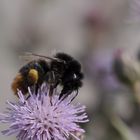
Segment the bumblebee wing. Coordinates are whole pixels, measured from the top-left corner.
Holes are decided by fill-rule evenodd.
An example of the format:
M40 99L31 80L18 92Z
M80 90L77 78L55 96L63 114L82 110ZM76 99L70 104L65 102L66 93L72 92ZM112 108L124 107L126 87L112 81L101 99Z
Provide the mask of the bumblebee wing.
M25 52L24 54L20 56L20 59L22 59L26 61L27 62L34 61L32 60L39 59L44 59L52 61L63 62L65 61L58 58L54 58L47 56L42 55L29 52Z
M27 63L34 60L38 58L38 57L33 55L33 54L29 52L27 52L23 53L23 54L19 56L19 58Z

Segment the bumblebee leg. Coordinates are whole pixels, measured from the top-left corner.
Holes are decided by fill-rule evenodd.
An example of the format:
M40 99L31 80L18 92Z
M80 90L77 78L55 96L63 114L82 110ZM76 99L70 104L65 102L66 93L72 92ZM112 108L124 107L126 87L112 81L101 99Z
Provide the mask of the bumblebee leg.
M29 94L26 98L27 101L30 97L30 96Z
M75 96L71 99L71 103L73 101L78 94L78 90L76 90L76 93Z
M63 95L59 96L59 100L63 101L68 95L64 94L66 95ZM62 99L62 97L63 97L63 98Z
M49 96L52 96L55 88L56 88L57 84L56 86L56 78L54 72L55 71L50 71L46 74L45 79L45 80L47 84L49 87Z
M64 94L61 92L61 94L59 96L59 101L63 96Z
M52 96L53 94L54 87L51 85L50 85L49 89L50 88L49 92L49 96Z
M72 93L72 90L65 90L63 89L59 97L59 101L60 99L63 100L69 95ZM63 98L62 99L62 97L63 97Z
M64 93L64 92L60 94L59 99L60 100L62 101L72 93L72 90L68 91ZM73 101L78 94L78 90L76 90L76 94L74 96L71 100L71 103ZM62 99L62 97L63 97L63 98Z
M37 95L39 87L39 84L35 84L35 94Z

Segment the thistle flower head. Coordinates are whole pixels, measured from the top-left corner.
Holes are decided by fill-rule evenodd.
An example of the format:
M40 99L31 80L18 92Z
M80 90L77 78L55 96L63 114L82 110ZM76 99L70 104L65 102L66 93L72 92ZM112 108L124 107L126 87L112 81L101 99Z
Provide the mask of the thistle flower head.
M1 115L0 121L4 123L9 123L10 127L6 130L2 131L3 134L8 135L16 134L18 140L68 140L72 137L76 139L77 140L81 140L74 134L79 133L84 133L84 130L77 124L79 123L83 123L88 122L87 116L85 112L85 106L83 106L79 104L75 104L75 105L71 103L73 96L72 94L63 100L59 101L59 96L55 93L51 98L48 94L49 89L48 89L46 85L43 85L39 90L37 95L31 92L30 88L29 90L30 98L26 99L25 98L21 92L21 91L18 92L19 98L19 102L15 103L7 102L8 103L10 107L8 108L6 113L2 114Z

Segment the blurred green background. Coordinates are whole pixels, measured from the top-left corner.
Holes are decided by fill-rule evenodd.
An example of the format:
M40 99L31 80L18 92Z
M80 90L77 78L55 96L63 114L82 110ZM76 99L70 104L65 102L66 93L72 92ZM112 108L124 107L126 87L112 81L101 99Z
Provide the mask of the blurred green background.
M18 57L25 52L34 52L39 54L51 56L57 52L64 52L69 54L76 58L81 62L85 76L83 87L80 90L77 99L81 104L85 104L87 106L87 110L90 120L90 122L83 126L86 130L85 137L86 140L140 140L140 105L133 96L140 93L139 90L135 90L134 86L127 85L119 80L113 68L114 61L116 57L116 53L120 50L129 57L129 65L136 63L139 65L138 53L140 48L140 0L62 0L6 0L0 0L0 94L0 113L6 108L5 101L8 100L16 100L16 98L13 94L10 86L13 79L21 66L26 63ZM16 137L5 137L0 134L0 140L14 140ZM0 130L4 130L5 126L0 124ZM132 69L136 66L135 65L131 65Z

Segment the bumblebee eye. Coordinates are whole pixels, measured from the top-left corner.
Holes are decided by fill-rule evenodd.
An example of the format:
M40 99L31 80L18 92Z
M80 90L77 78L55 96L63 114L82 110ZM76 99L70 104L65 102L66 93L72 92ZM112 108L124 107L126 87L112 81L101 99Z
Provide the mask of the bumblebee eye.
M35 82L33 83L37 83L39 77L38 72L36 69L31 69L28 74L29 78L33 81Z

